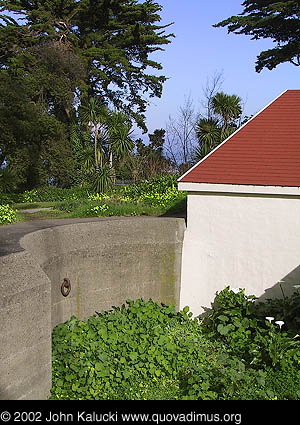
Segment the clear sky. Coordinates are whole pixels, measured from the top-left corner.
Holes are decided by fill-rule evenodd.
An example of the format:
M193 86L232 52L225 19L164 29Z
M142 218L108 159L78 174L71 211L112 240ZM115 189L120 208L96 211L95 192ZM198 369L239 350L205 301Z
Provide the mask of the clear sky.
M148 130L151 134L156 128L164 128L170 114L175 117L178 108L184 104L184 100L189 94L193 100L196 110L200 111L203 97L203 88L206 84L207 78L212 76L216 72L223 72L223 91L229 94L235 94L241 97L244 103L244 115L250 115L256 113L286 89L299 89L300 68L288 63L282 64L270 72L267 68L259 73L255 71L256 56L262 51L275 46L271 40L253 40L248 36L243 35L227 34L227 28L213 28L212 25L243 11L242 0L157 0L163 7L161 24L175 23L165 31L173 32L176 36L169 45L165 46L165 52L156 52L150 57L163 65L162 73L170 79L164 84L163 97L151 99L151 104L146 113Z

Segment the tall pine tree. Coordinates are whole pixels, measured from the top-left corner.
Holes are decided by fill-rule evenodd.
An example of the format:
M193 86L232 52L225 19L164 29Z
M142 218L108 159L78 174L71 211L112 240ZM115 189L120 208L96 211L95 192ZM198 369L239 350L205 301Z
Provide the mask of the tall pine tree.
M30 187L45 181L48 171L48 177L54 177L54 181L63 186L71 184L72 166L71 129L75 121L86 128L88 123L84 123L82 117L78 117L78 111L87 106L91 98L96 98L101 103L122 111L135 120L140 127L146 130L144 113L148 103L148 97L161 96L163 84L167 78L161 74L162 66L151 59L151 53L161 49L169 43L173 34L166 34L165 29L170 25L160 25L162 7L152 0L8 0L0 2L0 92L0 100L0 121L5 129L0 136L0 163L9 162L22 166L22 156L35 157L39 164L34 178L29 175L24 177L24 185ZM22 126L22 131L17 130L16 122ZM30 164L27 168L28 174L32 168ZM10 86L13 96L8 95ZM16 153L19 158L11 159Z
M228 32L230 33L250 35L253 40L264 38L272 39L276 47L261 52L257 59L256 66L256 71L259 72L264 68L271 70L280 64L285 62L289 62L300 67L300 0L288 0L284 1L268 0L245 0L241 5L245 7L241 15L233 16L214 25L216 27L228 27Z
M47 42L57 43L55 48L70 52L78 58L85 72L85 76L77 87L77 93L81 103L87 103L90 97L95 96L101 99L105 103L109 102L133 117L141 127L145 128L144 114L147 104L146 92L150 97L160 97L166 76L150 74L149 69L162 70L162 65L150 59L150 54L158 50L163 50L163 46L169 43L173 34L166 34L165 30L169 25L159 25L161 18L159 13L163 8L152 0L139 1L135 0L55 0L7 0L0 3L6 11L12 12L19 18L18 22L10 20L8 32L13 37L17 34L23 48L42 46ZM2 45L2 49L9 48L6 52L7 57L13 52L14 46L7 46L9 42Z

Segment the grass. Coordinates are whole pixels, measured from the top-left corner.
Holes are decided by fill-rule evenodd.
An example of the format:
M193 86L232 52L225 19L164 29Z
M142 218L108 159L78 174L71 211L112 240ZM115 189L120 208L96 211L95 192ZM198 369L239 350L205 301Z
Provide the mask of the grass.
M48 219L73 218L98 217L105 216L160 216L175 215L184 216L186 212L186 199L182 199L178 201L170 202L167 207L150 205L145 202L139 201L135 202L131 201L123 202L113 197L107 200L95 201L86 199L73 201L45 202L21 203L13 204L13 208L17 210L17 221L24 221ZM52 207L52 209L31 213L21 212L25 209L46 208Z
M54 202L41 202L23 203L17 203L13 204L13 208L17 209L18 210L36 208L42 208L55 207L60 204L64 202L65 201L58 201Z

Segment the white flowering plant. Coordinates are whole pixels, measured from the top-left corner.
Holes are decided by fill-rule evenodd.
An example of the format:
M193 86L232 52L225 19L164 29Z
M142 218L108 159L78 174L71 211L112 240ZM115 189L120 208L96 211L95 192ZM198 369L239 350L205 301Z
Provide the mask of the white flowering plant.
M256 297L246 295L244 289L232 288L228 286L223 290L217 293L212 308L207 317L203 321L203 325L204 331L209 333L209 335L224 342L230 352L252 365L258 367L267 364L273 367L279 367L289 361L295 361L300 363L300 343L298 339L298 335L292 335L286 332L285 325L285 321L281 317L269 316L261 317L261 311L255 302Z

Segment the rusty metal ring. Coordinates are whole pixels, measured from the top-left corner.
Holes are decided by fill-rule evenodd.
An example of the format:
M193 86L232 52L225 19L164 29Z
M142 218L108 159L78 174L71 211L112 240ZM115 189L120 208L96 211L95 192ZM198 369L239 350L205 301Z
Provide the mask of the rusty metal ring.
M68 278L64 278L64 280L61 286L61 292L64 297L67 297L69 294L71 290L71 284L69 279Z

